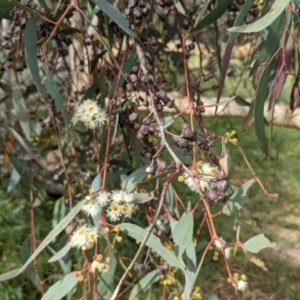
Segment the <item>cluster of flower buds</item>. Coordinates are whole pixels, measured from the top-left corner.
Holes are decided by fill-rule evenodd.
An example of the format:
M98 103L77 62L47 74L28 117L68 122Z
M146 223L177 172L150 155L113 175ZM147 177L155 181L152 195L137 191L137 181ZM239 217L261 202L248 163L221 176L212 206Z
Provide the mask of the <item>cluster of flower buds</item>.
M182 131L180 136L174 137L174 141L175 141L177 146L183 149L188 152L189 151L191 151L193 146L192 147L192 142L196 141L197 134L195 133L197 132L192 131L191 126L187 123L183 123L182 127Z
M192 43L191 43L187 45L185 45L186 58L188 59L189 57L190 52L194 50L195 49L195 45L193 41ZM182 44L181 43L177 43L176 46L177 49L181 49L182 48Z
M137 27L140 27L142 24L142 20L149 15L150 11L150 10L149 6L145 0L128 0L128 5L124 12L124 13L130 24L132 24Z
M236 18L239 13L239 12L246 1L244 0L233 0L228 9L228 10L229 15L228 26L233 26ZM253 3L252 7L247 15L244 20L245 24L249 24L253 22L259 15L263 5L264 1L265 0L257 0Z
M167 162L158 157L154 159L153 159L150 164L146 169L146 173L150 174L154 174L157 170L160 174L161 173L173 167L170 165L168 166Z
M199 147L200 147L204 150L210 150L208 149L215 146L215 142L212 140L217 138L217 134L215 133L213 133L205 137L200 137L202 138L197 139L197 143Z
M144 120L140 121L137 113L135 112L134 112L129 115L129 121L131 126L134 130L138 131L137 135L137 139L142 140L143 140L149 136L149 135L153 135L156 133L156 129L155 126L151 125L151 120L148 118L144 118L142 119Z
M167 95L165 91L161 89L159 89L159 90L155 92L155 95L153 99L155 108L158 112L163 110L164 106L166 106L169 108L173 108L174 106L174 100L171 100Z
M142 145L141 154L142 156L148 159L151 159L155 153L155 152L154 148L147 145L148 144L144 144Z
M108 24L111 26L113 32L118 39L122 39L123 37L123 31L111 18Z
M207 198L211 201L217 202L216 203L225 201L227 198L226 194L225 194L228 189L229 185L228 182L227 177L223 170L219 170L215 178L212 179L208 185L209 186L207 194Z

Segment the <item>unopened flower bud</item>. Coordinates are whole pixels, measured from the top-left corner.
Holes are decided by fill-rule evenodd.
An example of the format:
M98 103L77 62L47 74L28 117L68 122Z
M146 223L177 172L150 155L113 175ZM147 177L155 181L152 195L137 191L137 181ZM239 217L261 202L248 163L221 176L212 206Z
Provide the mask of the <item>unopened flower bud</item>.
M219 196L217 192L216 191L211 189L208 193L207 196L209 200L213 201L217 200Z

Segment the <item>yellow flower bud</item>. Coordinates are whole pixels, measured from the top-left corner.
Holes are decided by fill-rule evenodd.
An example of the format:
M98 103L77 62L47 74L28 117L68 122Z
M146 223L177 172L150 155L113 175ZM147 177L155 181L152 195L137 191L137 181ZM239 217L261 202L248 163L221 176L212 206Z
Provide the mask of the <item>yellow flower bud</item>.
M78 281L82 282L84 280L84 276L82 275L81 274L78 278Z
M105 227L103 231L104 231L105 234L108 234L110 230L109 229L108 227Z
M117 242L120 242L118 243L122 242L123 238L122 236L117 236L116 238Z
M238 279L239 278L239 274L238 273L234 273L233 278Z
M242 280L247 281L247 275L243 274L242 273L241 278Z
M103 257L103 255L102 254L98 254L96 257L97 262L98 261L102 261Z
M184 176L180 175L179 177L178 175L178 180L179 182L183 182L184 180Z
M105 263L110 263L112 259L110 258L112 257L106 257L105 261L107 262Z

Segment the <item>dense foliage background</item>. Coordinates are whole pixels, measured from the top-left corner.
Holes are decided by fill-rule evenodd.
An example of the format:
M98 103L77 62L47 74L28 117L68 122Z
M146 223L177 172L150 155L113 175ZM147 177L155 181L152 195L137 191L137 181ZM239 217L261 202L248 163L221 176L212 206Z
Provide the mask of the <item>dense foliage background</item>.
M166 299L297 299L299 295L299 205L298 201L299 155L299 1L225 0L174 1L170 0L86 1L25 0L21 1L1 0L0 5L1 32L0 69L0 247L1 254L0 299Z

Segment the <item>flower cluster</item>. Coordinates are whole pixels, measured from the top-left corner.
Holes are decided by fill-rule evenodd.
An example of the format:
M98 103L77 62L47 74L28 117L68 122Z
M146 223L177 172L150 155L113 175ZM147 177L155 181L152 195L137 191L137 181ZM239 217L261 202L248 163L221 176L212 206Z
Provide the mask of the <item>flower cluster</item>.
M96 227L90 228L88 225L84 224L80 226L79 226L72 234L70 242L72 247L74 247L84 249L84 248L89 246L89 245L93 246L92 245L97 242L98 236L98 231Z
M108 271L109 269L109 268L108 264L99 262L100 261L94 260L96 261L93 261L91 265L90 272L95 273L96 269L97 270L100 272L104 273Z
M104 110L103 110L99 107L95 101L88 99L89 100L85 100L82 104L78 106L77 110L76 115L79 116L79 120L84 123L84 125L91 129L101 126L106 122L108 121L108 117Z
M223 253L223 248L221 242L218 240L214 240L214 242L213 243L217 250L222 251ZM229 259L231 254L231 248L227 248L229 247L225 248L224 253L227 259ZM226 245L226 241L221 236L220 239L224 245Z
M198 192L200 185L203 192L209 188L209 180L215 178L219 170L218 166L215 165L209 162L198 161L197 166L197 171L193 180L187 172L183 172L183 176L179 176L178 180L180 181L184 181L184 183L188 186L191 191Z
M134 203L133 205L134 195L131 193L127 193L121 190L115 190L110 193L106 191L102 191L96 196L92 195L90 196L86 196L85 199L86 203L83 205L82 210L89 216L95 217L100 211L101 207L105 207L108 206L107 213L108 218L113 222L119 221L122 216L129 218L131 217L135 207Z

